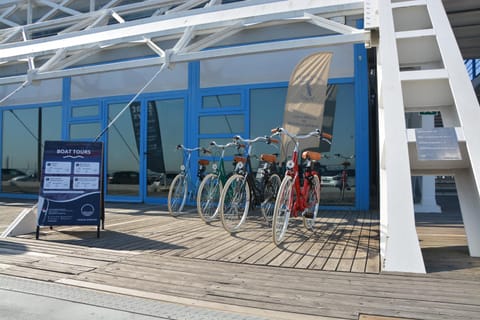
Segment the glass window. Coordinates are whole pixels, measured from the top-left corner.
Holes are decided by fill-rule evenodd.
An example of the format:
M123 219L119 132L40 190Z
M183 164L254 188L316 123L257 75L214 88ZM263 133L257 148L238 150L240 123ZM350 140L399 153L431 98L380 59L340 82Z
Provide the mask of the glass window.
M354 87L353 83L329 85L327 89L327 97L325 102L324 119L322 130L333 135L332 145L321 143L318 149L322 154L322 158L316 166L321 175L322 190L321 195L321 205L355 205L355 118ZM287 92L287 88L269 88L265 89L251 89L250 94L250 134L252 138L258 136L269 134L270 129L283 125L283 115ZM266 153L276 153L271 151L272 146L259 144L254 151L255 154ZM252 165L255 169L256 165L252 160Z
M239 107L241 104L241 95L239 94L225 94L221 95L216 95L204 96L202 99L202 108L224 108Z
M93 105L91 106L78 106L72 107L72 117L81 117L98 116L99 114L99 108L97 105Z
M184 143L184 99L174 99L172 100L156 100L148 101L147 105L148 109L147 126L147 153L146 157L147 171L147 193L149 197L167 197L169 185L179 171L183 158L182 152L176 150L176 145Z
M85 139L92 140L96 138L96 137L101 131L100 123L96 122L91 122L93 123L75 123L70 125L70 138L74 140L80 140Z
M3 136L2 146L2 177L1 192L10 193L33 194L38 194L39 190L39 180L41 169L41 158L43 154L43 143L47 140L61 140L62 116L62 112L61 107L49 107L47 108L38 108L7 110L3 111L3 115L2 132Z
M336 205L355 205L355 115L354 92L354 83L342 84L329 85L327 91L327 98L325 103L324 120L322 130L333 135L331 146L325 143L320 145L319 150L322 154L323 158L318 165L318 170L321 174L321 183L322 187L321 196L321 204Z
M134 102L111 126L107 132L107 172L108 178L107 191L107 195L139 196L139 176L140 158L139 154L140 146L140 102ZM119 103L108 105L108 118L109 124L122 110L127 103Z
M244 119L245 119L244 115L222 115L218 116L204 116L200 117L200 134L221 134L223 133L232 134L244 132L245 128Z
M284 109L286 100L287 88L283 87L284 88L272 88L252 89L250 92L250 104L251 108L250 113L250 137L253 138L261 136L269 135L272 128L282 126ZM268 144L259 143L254 146L253 152L259 156L260 154L264 153L279 154L280 152L278 144L266 145ZM252 158L252 168L258 168L258 159Z

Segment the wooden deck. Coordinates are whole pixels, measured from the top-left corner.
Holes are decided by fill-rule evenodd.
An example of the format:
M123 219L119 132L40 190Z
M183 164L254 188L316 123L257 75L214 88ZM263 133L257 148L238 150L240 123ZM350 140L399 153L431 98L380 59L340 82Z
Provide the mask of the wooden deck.
M272 319L360 319L382 319L388 317L411 319L480 319L480 258L469 258L465 251L465 238L457 221L437 220L427 216L417 222L418 229L429 274L423 275L380 273L378 217L375 212L322 212L316 233L306 232L299 221L292 222L284 246L279 249L272 244L270 231L262 220L251 216L243 231L232 236L224 231L219 221L206 226L194 212L177 218L170 217L163 209L149 205L109 204L106 217L106 230L101 232L101 238L97 240L95 227L60 227L53 230L42 228L41 240L35 240L33 235L0 240L0 273L51 281L154 299L260 316ZM453 257L442 256L445 252L456 253Z

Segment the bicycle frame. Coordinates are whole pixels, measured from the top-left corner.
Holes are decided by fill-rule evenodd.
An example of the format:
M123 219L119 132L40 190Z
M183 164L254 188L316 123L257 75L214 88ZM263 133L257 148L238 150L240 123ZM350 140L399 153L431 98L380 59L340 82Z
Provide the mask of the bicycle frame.
M263 141L269 143L273 141L268 137L258 137L252 140L246 139L236 136L233 140L240 146L242 141L248 144L246 149L245 156L235 156L234 161L236 165L234 173L226 182L220 198L220 217L225 230L231 233L238 231L241 226L245 221L250 210L252 210L259 205L266 221L269 222L273 207L272 200L274 201L278 185L280 185L281 181L277 174L271 172L269 168L265 171L258 184L252 169L251 158L252 147L255 142ZM269 166L274 164L276 157L269 155Z
M208 223L217 217L219 211L220 197L223 187L227 179L227 175L224 166L224 157L226 148L236 145L232 142L225 145L218 145L214 140L209 145L221 150L221 155L217 163L212 164L213 171L204 177L197 190L197 210L201 219Z
M205 165L209 163L203 164L199 163L199 166L197 174L197 179L194 181L191 175L191 156L193 152L198 150L202 150L204 148L195 148L191 149L183 148L184 154L184 164L180 167L184 169L181 172L185 177L187 184L187 198L188 202L192 201L195 196L198 189L199 184L205 175L206 167Z
M195 148L187 148L182 145L177 145L177 150L182 150L184 154L183 155L184 160L180 168L181 170L175 177L170 185L168 199L168 207L170 214L174 215L183 211L184 206L189 202L195 198L199 185L205 174L206 169L206 165L208 165L208 160L201 159L198 163L199 167L197 175L198 179L193 183L190 170L191 166L190 162L191 158L191 154L195 151L201 150L205 153L210 153L207 149L199 147Z
M224 158L226 149L233 146L237 145L233 142L228 143L224 145L218 145L215 141L211 141L210 145L221 150L221 154L219 158L218 164L213 164L213 173L217 175L222 184L226 184L225 183L227 179L227 176L224 165Z
M272 136L281 133L288 136L294 143L294 149L292 153L292 159L287 162L286 171L284 178L278 192L273 215L272 233L274 242L277 246L282 242L285 236L290 216L297 217L301 214L306 228L312 230L314 226L319 206L320 194L320 183L317 172L312 169L312 161L320 160L321 154L317 152L309 151L302 152L302 158L306 160L305 169L301 174L299 166L299 140L302 139L316 136L328 142L327 138L331 137L330 135L321 133L318 129L305 135L293 135L283 128L277 128L272 130Z
M293 217L298 217L298 213L304 211L307 207L308 209L306 196L310 188L310 184L309 180L313 175L317 175L318 173L311 169L311 165L307 163L306 169L303 174L303 187L301 184L298 156L299 156L298 150L299 146L298 141L296 141L294 150L292 156L293 167L290 170L287 163L287 168L286 175L292 176L294 183L294 192L290 196L290 207L291 213Z
M258 137L251 140L245 139L239 136L235 136L234 139L238 145L240 141L248 143L244 165L240 165L241 162L237 162L235 170L236 173L243 175L247 178L244 180L248 183L253 201L250 202L250 207L253 209L256 205L260 205L264 201L263 196L262 188L263 188L271 173L265 172L263 178L259 182L263 185L259 186L256 182L256 178L253 172L251 162L251 151L255 142L263 141L269 144L274 142L271 138L265 137Z

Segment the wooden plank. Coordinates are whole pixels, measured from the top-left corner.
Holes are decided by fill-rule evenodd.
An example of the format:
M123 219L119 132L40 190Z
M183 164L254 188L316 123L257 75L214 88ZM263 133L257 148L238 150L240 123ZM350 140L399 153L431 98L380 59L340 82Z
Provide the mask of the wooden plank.
M297 251L301 246L305 245L305 243L312 242L310 235L311 232L307 230L304 230L300 231L301 232L305 232L298 236L296 241L292 243L285 247L286 248L270 262L269 261L268 265L273 266L279 266L283 264L292 254L292 253Z
M311 235L310 241L306 241L299 247L294 251L291 254L280 266L287 267L295 267L300 260L307 254L314 244L317 238ZM314 231L315 233L324 225L328 224L332 219L331 215L326 215L319 211L319 217L316 222Z
M197 242L193 245L184 251L179 254L183 257L197 258L203 254L207 253L214 248L218 247L219 244L223 244L230 241L232 236L224 230L219 230L212 236L205 237L203 241Z
M66 274L62 272L56 272L51 270L37 269L32 268L28 267L18 266L14 266L4 269L0 269L0 274L15 276L23 278L27 278L36 280L49 281L55 281L64 278L66 278Z
M319 273L312 270L294 270L282 268L275 268L274 274L264 272L269 268L261 266L250 266L221 263L210 261L198 261L194 264L188 263L188 259L176 259L154 256L144 257L140 256L122 261L122 264L131 264L137 266L154 266L163 270L170 270L187 272L199 277L212 276L212 281L218 280L223 281L222 276L231 277L233 273L236 278L247 282L249 278L256 283L271 282L281 286L288 282L291 288L310 290L323 286L328 281L327 291L344 292L351 294L357 294L365 291L365 282L369 287L369 294L374 295L381 291L383 295L388 296L393 293L403 293L405 298L420 299L424 296L426 286L436 293L436 300L449 302L453 299L469 299L479 293L480 289L470 282L463 282L462 289L456 290L454 286L457 281L439 283L434 279L422 277L386 276L350 273L346 274L331 273L325 272ZM212 274L198 273L199 269L208 271ZM349 291L353 288L358 291Z
M324 248L328 245L327 244L333 236L339 226L339 222L343 220L347 212L339 212L338 211L329 213L333 219L329 221L326 225L316 229L316 237L315 243L310 249L304 257L297 263L296 268L310 268L313 266L318 266L321 268L328 257L330 250Z
M266 241L261 248L242 262L249 264L253 264L266 265L276 257L285 247L283 242L278 248L273 242L272 233L271 229L267 232L270 234L267 238ZM286 233L284 242L287 242L297 237L294 230L295 222L289 222L289 226Z
M354 296L350 294L321 292L321 295L313 292L293 290L280 284L275 290L270 290L267 295L262 286L245 287L244 282L238 281L233 276L232 281L215 282L212 287L209 282L201 279L193 280L186 278L186 274L177 270L178 276L169 271L168 275L149 272L139 273L137 269L125 269L121 275L120 279L129 278L124 282L119 282L119 277L111 277L111 270L106 270L105 274L97 275L90 273L80 276L90 281L98 281L136 288L146 288L150 291L157 292L160 288L160 292L166 291L172 294L176 294L196 297L202 299L208 299L212 293L217 301L228 301L236 304L255 305L269 308L275 305L275 310L288 310L296 312L318 312L317 315L331 316L333 315L350 317L360 311L367 313L386 314L393 313L408 317L413 314L419 314L424 319L448 319L448 317L462 318L474 316L476 312L480 312L480 306L463 306L461 312L456 304L424 301L417 302L409 298L405 299L391 299L380 296L362 295ZM191 273L192 279L199 276ZM332 310L324 308L331 305Z
M238 262L241 261L241 253L245 251L245 247L253 244L257 247L261 239L265 237L265 230L257 225L251 224L253 223L248 223L246 227L248 231L245 231L238 235L239 236L232 237L233 239L231 246L226 248L226 250L222 250L212 254L213 255L208 256L208 260L213 260L224 261L232 259L232 261Z
M367 259L368 253L369 237L370 231L368 223L363 223L361 229L359 241L359 245L357 246L357 250L355 254L355 259L353 263L351 271L354 272L365 272L366 268Z
M261 250L266 246L272 243L271 227L264 230L258 231L258 236L252 239L248 239L247 243L243 242L243 244L241 248L233 252L225 254L219 261L223 261L232 262L242 263L250 257L257 252Z
M288 320L294 318L300 320L335 320L339 318L311 316L303 314L294 314L290 312L281 312L274 310L270 310L259 308L253 308L209 301L204 301L196 299L192 299L181 297L129 289L119 287L81 281L67 279L57 282L61 283L107 292L112 292L132 296L140 297L153 300L159 300L190 306L192 306L237 313L244 315L251 315L269 319Z
M367 258L367 262L365 271L371 273L380 273L380 246L379 248L380 236L379 225L377 216L370 212L369 227L369 240Z
M322 270L327 270L334 271L336 270L341 258L343 255L348 242L355 227L357 222L358 212L351 212L345 216L346 220L342 228L341 227L341 232L337 233L336 237L336 241L328 259L323 266Z
M337 267L336 271L350 272L354 261L355 256L359 243L360 234L364 223L366 223L366 218L367 212L361 212L357 218L357 223L348 240L345 249Z

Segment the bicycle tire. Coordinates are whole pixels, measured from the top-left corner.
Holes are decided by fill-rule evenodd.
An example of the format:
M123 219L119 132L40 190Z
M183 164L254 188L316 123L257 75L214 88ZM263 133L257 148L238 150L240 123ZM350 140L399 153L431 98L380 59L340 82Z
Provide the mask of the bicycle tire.
M310 216L313 218L307 218L303 216L304 227L312 231L315 226L315 223L317 216L319 208L320 194L320 183L319 179L317 175L313 175L308 192L307 198L308 208L305 209L306 212L311 213Z
M209 223L215 219L218 216L220 199L222 189L222 184L217 174L210 173L203 179L198 189L197 200L197 210L199 215L204 222Z
M266 222L271 223L273 219L273 214L278 191L282 181L278 174L272 174L268 179L263 190L264 194L263 201L261 205L261 210Z
M288 226L289 219L291 212L293 197L292 192L294 192L294 182L291 176L286 175L283 180L278 191L277 198L275 204L272 225L272 232L273 242L278 246L283 242Z
M220 201L220 217L224 228L227 232L236 233L245 221L248 214L250 203L250 189L245 176L238 174L234 174L227 180L223 189Z
M184 174L178 174L173 180L170 186L168 196L168 208L169 212L172 216L176 216L183 211L184 206L187 198L188 188Z

